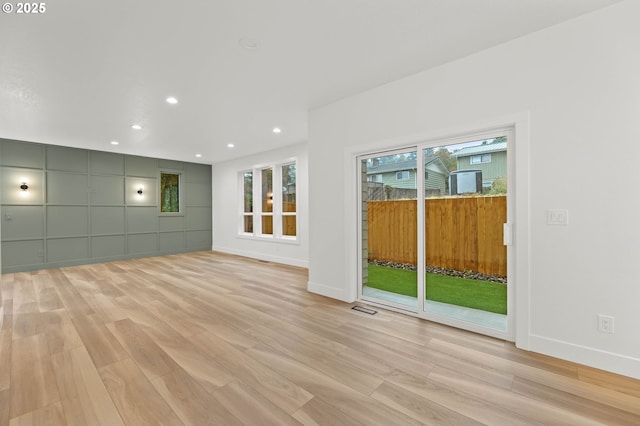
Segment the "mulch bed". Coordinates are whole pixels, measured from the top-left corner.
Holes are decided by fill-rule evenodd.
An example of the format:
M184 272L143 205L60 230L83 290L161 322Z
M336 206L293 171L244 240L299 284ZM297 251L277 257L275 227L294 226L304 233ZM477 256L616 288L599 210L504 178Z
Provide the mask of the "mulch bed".
M426 272L450 276L484 281L507 284L507 278L503 276L482 273L474 271L463 271L427 265L426 268ZM415 265L403 263L378 260L369 260L369 264L406 270L416 270L417 268Z

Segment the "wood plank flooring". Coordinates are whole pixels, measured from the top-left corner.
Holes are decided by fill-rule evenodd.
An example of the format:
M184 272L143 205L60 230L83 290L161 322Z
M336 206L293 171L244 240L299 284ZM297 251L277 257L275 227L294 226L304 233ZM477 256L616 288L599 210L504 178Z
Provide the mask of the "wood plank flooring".
M194 253L3 275L0 282L0 425L70 424L87 425L244 425L562 425L640 425L640 381L516 349L513 344L384 310L373 316L351 310L351 305L306 292L307 270L211 252Z

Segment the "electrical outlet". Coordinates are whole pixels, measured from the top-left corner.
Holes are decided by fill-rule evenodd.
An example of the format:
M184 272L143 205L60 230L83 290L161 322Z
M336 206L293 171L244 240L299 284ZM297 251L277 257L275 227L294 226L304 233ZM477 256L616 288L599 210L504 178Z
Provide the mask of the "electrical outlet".
M614 317L605 315L598 315L598 331L600 332L613 334L614 332Z

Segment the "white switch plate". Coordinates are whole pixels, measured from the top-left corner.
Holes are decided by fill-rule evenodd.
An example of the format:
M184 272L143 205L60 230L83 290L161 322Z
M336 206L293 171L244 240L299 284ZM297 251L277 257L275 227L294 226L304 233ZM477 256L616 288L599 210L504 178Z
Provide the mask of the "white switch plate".
M547 210L547 225L560 225L564 226L568 225L568 210L564 209L555 209L551 210Z

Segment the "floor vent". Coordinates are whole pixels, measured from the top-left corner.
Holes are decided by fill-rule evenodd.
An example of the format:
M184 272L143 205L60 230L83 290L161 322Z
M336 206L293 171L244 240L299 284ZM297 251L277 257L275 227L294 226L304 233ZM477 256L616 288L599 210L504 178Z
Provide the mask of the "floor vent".
M351 309L361 312L371 315L374 315L378 312L374 310L360 306L353 306Z

